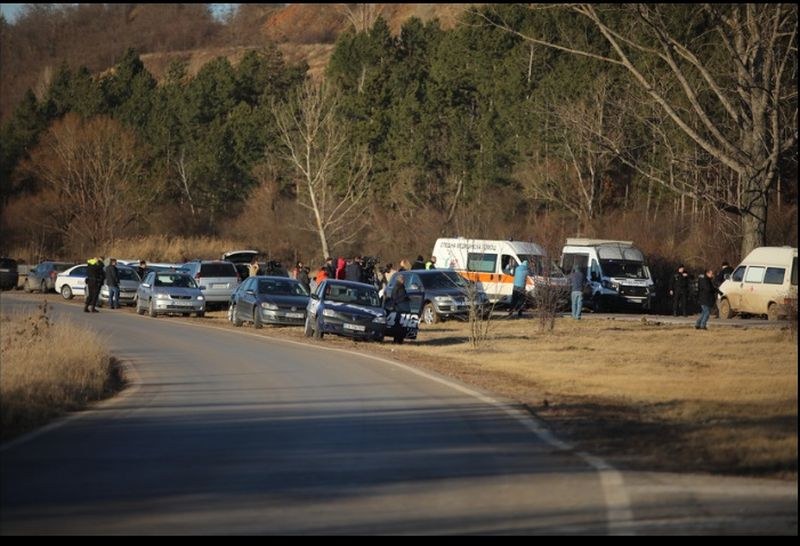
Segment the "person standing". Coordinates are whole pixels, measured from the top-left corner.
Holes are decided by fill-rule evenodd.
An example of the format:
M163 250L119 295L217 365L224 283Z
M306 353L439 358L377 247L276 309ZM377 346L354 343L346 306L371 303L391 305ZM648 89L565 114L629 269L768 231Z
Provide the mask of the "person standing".
M512 295L511 309L507 317L511 317L516 310L517 316L521 316L524 308L526 297L525 289L529 272L528 260L523 260L516 268L514 274L513 290Z
M345 272L344 279L350 281L357 282L361 282L364 280L362 278L363 272L361 264L361 256L356 256L355 258L347 262L345 268Z
M703 276L698 279L698 302L701 307L701 312L699 317L695 324L695 329L708 330L706 325L712 310L716 303L716 296L719 291L714 282L714 270L708 269Z
M677 270L672 276L670 280L669 291L673 299L673 316L678 316L679 312L683 317L687 316L687 300L689 289L689 275L686 271L683 265L680 265Z
M394 309L399 313L410 313L410 298L407 293L405 286L405 276L399 275L391 294L392 301L394 305Z
M86 294L84 312L99 312L96 308L100 290L105 278L104 268L102 258L95 257L87 260Z
M120 287L119 272L116 265L117 261L113 258L110 258L110 264L105 269L105 282L109 289L109 305L110 309L118 309L120 306L119 297L120 299Z
M412 264L410 269L415 270L420 270L425 269L425 264L424 259L422 255L418 255L416 261Z
M310 294L311 288L311 283L309 274L310 270L300 262L298 264L298 270L297 279Z
M248 275L252 277L258 275L260 267L257 260L257 257L254 256L251 261L248 265Z
M425 269L427 270L436 269L435 264L436 266L436 257L432 256L429 261L425 264Z
M586 277L585 275L579 266L575 266L570 276L571 294L571 304L572 318L576 320L580 320L582 311L583 299L583 292L586 285Z
M147 268L146 261L144 260L140 260L139 262L139 266L137 269L137 273L141 281L143 281L147 273Z

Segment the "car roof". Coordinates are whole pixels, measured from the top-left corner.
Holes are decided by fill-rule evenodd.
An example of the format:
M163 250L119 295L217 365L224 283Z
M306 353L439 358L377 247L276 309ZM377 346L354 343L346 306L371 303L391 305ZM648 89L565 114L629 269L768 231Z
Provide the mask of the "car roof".
M254 276L247 277L249 278L274 280L287 281L287 280L299 283L300 281L296 279L290 277L269 275L258 275Z

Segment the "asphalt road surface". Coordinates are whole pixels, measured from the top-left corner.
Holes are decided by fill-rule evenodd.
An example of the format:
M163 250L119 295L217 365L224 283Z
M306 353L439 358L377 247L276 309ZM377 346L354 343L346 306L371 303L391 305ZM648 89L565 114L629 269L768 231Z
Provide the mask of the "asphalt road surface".
M778 481L620 471L588 453L579 453L549 434L535 419L504 401L461 384L390 361L325 347L325 342L298 343L168 318L155 319L103 309L100 314L84 314L79 306L60 303L53 297L55 317L66 316L106 335L114 353L132 366L133 385L116 398L0 447L0 531L5 534L658 534L774 533L797 534L797 484ZM32 307L40 299L2 295L3 312Z

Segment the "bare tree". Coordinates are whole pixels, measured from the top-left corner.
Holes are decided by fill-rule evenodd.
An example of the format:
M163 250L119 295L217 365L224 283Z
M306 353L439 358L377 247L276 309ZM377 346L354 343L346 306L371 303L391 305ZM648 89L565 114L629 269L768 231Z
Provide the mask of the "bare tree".
M563 97L550 97L538 112L545 120L546 130L558 144L547 148L543 158L538 154L523 168L519 176L526 192L532 198L552 202L564 208L578 218L582 226L587 226L595 216L603 211L603 181L617 161L615 150L623 147L623 132L611 107L610 88L612 84L607 76L599 76L583 96L573 100Z
M123 229L138 218L150 195L143 187L143 166L137 151L139 147L133 134L114 120L104 117L93 118L85 121L75 114L67 114L62 120L55 122L32 154L27 169L42 182L45 188L58 196L57 204L47 227L79 243L82 248L98 249L111 243L122 234Z
M342 4L341 12L343 13L347 20L354 28L357 33L369 31L380 16L383 9L382 4Z
M284 155L296 174L297 203L308 212L308 223L301 228L318 233L323 256L331 256L330 248L353 241L364 224L362 208L365 204L371 161L365 150L352 150L349 146L350 140L346 128L338 116L339 100L325 82L308 82L283 105L273 104L274 115L284 149Z
M742 255L766 243L766 225L769 194L778 179L781 160L790 154L797 155L797 6L784 4L710 4L677 6L664 4L604 5L580 4L563 6L583 18L601 35L606 48L583 48L533 35L495 18L481 14L487 22L516 34L532 43L587 57L622 68L685 137L709 156L737 174L741 185L742 198L738 202L728 199L725 192L706 193L703 188L691 187L691 193L741 217ZM668 181L663 172L652 173L642 168L639 173L667 186ZM532 9L550 9L554 6L537 6ZM702 29L696 33L686 29Z

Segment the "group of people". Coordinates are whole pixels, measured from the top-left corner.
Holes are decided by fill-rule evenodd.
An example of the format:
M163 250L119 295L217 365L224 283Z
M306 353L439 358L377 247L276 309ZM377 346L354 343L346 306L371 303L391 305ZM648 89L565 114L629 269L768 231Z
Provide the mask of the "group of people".
M109 307L117 310L120 306L119 295L120 297L120 278L116 259L111 258L107 267L102 256L97 256L87 260L86 294L85 301L84 312L88 312L98 313L97 306L101 289L104 283L109 287Z
M720 292L719 287L734 270L727 261L724 261L717 275L710 267L699 277L697 287L697 301L701 308L700 316L695 324L696 329L706 330L708 320L716 308L717 296ZM676 271L670 278L669 291L673 304L673 316L687 316L687 304L690 288L690 276L683 264L679 266Z
M719 287L734 270L728 262L724 261L720 270L716 275L713 269L709 268L699 277L697 285L697 301L701 309L698 319L695 324L696 329L706 330L708 320L716 308L717 296L720 292ZM669 295L672 299L673 311L673 316L687 316L687 304L690 291L690 275L682 263L670 278L669 287ZM585 274L579 267L575 267L570 275L571 299L571 317L577 320L581 318L583 296L587 283Z
M378 269L376 260L363 258L360 254L348 259L342 257L334 258L328 256L314 277L310 279L308 269L299 261L291 276L302 280L301 276L305 275L308 279L309 284L306 288L312 288L327 279L338 279L372 284L381 288L387 285L396 272L415 269L435 269L436 263L435 255L426 261L420 254L413 264L406 259L400 260L397 270L393 263L387 263L385 267Z

